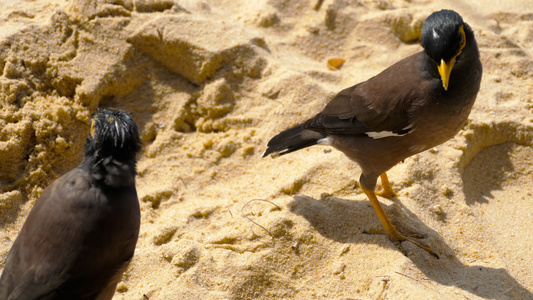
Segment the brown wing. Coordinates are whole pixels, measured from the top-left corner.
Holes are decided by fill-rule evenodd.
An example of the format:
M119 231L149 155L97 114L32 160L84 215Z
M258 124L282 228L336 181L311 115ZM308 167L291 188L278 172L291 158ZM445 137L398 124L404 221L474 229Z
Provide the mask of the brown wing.
M422 51L400 61L367 81L345 89L340 92L329 102L324 110L312 119L306 122L306 128L330 134L363 134L367 132L375 132L388 131L399 134L405 134L415 127L410 117L410 113L418 98L417 94L412 91L416 88L420 88L418 84L412 84L423 80L417 68ZM403 74L399 78L397 74Z

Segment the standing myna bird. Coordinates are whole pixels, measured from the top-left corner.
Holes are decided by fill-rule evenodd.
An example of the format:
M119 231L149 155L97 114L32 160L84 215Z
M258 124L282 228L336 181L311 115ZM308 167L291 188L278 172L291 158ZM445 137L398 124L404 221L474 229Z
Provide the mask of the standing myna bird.
M135 186L136 164L136 155L142 148L136 125L131 115L125 112L102 109L93 114L90 137L86 141L84 158L80 165L55 181L45 189L30 212L21 230L8 254L0 282L0 300L60 299L111 299L123 272L133 257L140 226L140 209Z
M405 158L434 147L450 139L464 126L479 91L482 71L477 44L472 30L468 24L464 23L460 15L450 10L442 10L429 15L422 28L422 45L424 50L401 60L369 80L343 90L332 99L321 113L301 124L282 132L270 140L263 156L275 153L282 155L316 144L331 145L359 164L362 170L360 181L362 189L370 200L383 226L390 237L405 254L400 242L410 241L433 255L437 256L432 250L398 232L388 219L375 194L389 198L395 196L385 172ZM383 191L376 193L374 191L378 177L382 179Z

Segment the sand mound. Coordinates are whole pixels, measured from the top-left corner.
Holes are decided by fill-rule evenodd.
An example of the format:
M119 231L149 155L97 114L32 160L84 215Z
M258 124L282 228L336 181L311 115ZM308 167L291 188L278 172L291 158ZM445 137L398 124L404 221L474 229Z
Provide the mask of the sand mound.
M512 1L512 5L483 1L471 6L453 1L367 1L345 0L313 1L172 1L168 0L70 1L43 0L0 5L3 24L0 36L0 206L3 227L0 251L3 260L32 205L47 185L80 162L90 114L98 107L120 108L132 113L139 126L144 147L138 163L138 191L142 209L142 223L137 252L113 299L454 299L458 298L533 299L532 179L533 95L533 14L528 1ZM404 246L411 256L404 257L384 235L369 235L364 232L383 232L369 202L355 182L361 171L339 151L315 146L275 160L260 157L271 136L316 114L337 91L370 77L403 57L421 50L418 43L422 22L434 9L455 8L475 30L485 68L482 86L468 124L454 139L432 150L409 158L388 173L400 198L394 201L380 199L389 217L403 231L426 235L423 241L442 256L439 261L406 242ZM336 56L346 60L339 71L328 70L326 61Z

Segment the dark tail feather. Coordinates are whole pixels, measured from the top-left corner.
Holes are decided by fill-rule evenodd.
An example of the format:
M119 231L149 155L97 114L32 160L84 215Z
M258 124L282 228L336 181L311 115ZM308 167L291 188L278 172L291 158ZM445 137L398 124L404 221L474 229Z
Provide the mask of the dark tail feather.
M320 139L325 138L325 136L321 133L303 128L303 124L301 124L286 130L280 133L274 137L269 141L267 145L268 147L262 157L266 156L273 153L278 153L279 155L283 155L292 152L317 144Z

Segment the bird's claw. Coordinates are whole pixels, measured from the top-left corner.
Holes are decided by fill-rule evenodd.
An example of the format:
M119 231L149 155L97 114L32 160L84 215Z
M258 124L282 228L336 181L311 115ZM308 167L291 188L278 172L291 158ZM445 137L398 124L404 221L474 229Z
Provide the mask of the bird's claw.
M400 251L406 256L408 256L406 251L405 250L402 245L402 242L407 241L408 241L429 253L431 255L438 259L439 259L439 256L433 250L426 246L425 246L418 242L413 239L413 238L417 238L418 239L423 237L419 235L409 235L409 237L399 234L399 236L397 237L390 237L390 238Z
M397 231L394 237L388 235L389 238L404 255L408 257L407 251L402 247L402 242L408 241L412 243L425 251L439 260L439 256L431 248L427 247L416 241L413 239L423 239L425 236L418 234L414 234L404 235L398 232ZM367 234L371 235L374 234L382 234L384 233L379 233L372 231L363 230L363 234Z

